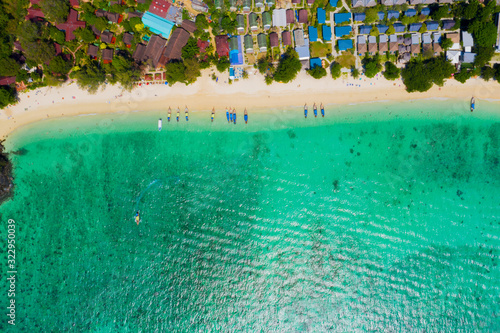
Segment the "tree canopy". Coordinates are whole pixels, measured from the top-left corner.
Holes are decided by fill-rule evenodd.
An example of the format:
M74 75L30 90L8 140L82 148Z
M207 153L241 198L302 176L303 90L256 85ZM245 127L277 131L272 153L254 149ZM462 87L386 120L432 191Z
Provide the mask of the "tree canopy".
M182 58L185 59L191 59L195 58L197 54L198 54L200 49L197 45L197 40L194 38L190 37L188 40L187 44L182 48Z
M327 75L326 69L321 66L313 66L311 69L307 70L307 73L311 75L313 78L318 79L319 79Z
M385 70L383 73L384 77L388 80L394 80L400 77L400 69L395 65L391 62L390 63L389 61L385 63Z
M341 65L337 62L332 62L332 63L330 66L331 75L333 79L337 79L340 78L341 74Z
M382 70L382 66L380 63L380 59L378 54L376 54L376 55L372 57L366 56L362 61L365 71L365 75L369 78L373 78L378 73Z
M179 61L174 61L166 64L165 68L166 70L166 78L170 85L172 85L176 83L177 82L186 82L186 67L183 62Z
M301 64L296 51L289 47L280 59L279 63L274 74L274 81L286 83L292 81L297 75L301 68Z
M90 93L96 93L101 85L105 82L106 74L104 70L100 67L96 61L90 61L87 65L83 66L80 70L73 72L73 77L77 79L78 84L82 89L86 89Z
M62 23L66 21L69 11L70 6L68 0L43 0L40 2L40 6L43 12L49 21L58 23Z
M228 58L226 57L222 57L217 61L216 66L217 70L221 73L227 71L230 66L230 62Z
M443 56L429 59L424 61L416 59L411 60L402 71L401 74L403 81L406 86L408 92L413 92L417 91L421 92L429 90L432 86L433 83L442 86L445 78L449 78L455 71L455 67Z
M0 109L1 109L7 106L16 102L16 95L14 89L11 88L7 86L0 86Z

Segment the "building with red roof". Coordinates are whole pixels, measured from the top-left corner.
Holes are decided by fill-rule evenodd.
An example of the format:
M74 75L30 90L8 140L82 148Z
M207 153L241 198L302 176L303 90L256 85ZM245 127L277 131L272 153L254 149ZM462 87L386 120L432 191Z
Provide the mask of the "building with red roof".
M148 11L162 18L166 19L167 14L171 4L169 1L163 0L153 0L153 1L150 6Z
M200 54L205 53L206 49L210 44L210 42L208 41L206 41L199 39L198 38L197 45L199 49L199 52Z
M215 37L216 49L217 54L221 57L228 57L229 55L229 49L228 36L226 35L220 35Z
M287 30L282 32L282 42L284 46L288 46L292 45L291 35L290 31Z
M75 39L74 30L85 27L86 23L82 21L78 21L78 13L75 9L70 9L70 13L69 14L66 22L61 24L56 24L56 27L61 30L65 31L66 35L66 41L70 41Z
M44 18L44 14L41 9L37 9L29 8L27 9L28 13L25 17L25 20L29 20L41 18Z
M270 46L273 47L278 47L279 45L279 38L277 33L276 32L272 32L269 34Z
M0 86L3 85L7 85L14 84L16 81L16 77L14 76L10 77L0 77Z
M80 5L80 1L78 0L69 0L71 7L78 8Z

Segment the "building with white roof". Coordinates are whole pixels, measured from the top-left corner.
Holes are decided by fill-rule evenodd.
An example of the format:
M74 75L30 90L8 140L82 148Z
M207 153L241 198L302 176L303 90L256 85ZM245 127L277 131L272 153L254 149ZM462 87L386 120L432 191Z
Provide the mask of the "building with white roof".
M472 34L466 31L462 31L462 42L465 52L471 52L471 50L474 45Z
M273 11L272 20L273 26L278 27L284 27L287 25L286 16L286 9L274 9Z
M451 51L447 51L446 54L447 60L448 60L453 64L459 64L460 60L461 51L453 50Z

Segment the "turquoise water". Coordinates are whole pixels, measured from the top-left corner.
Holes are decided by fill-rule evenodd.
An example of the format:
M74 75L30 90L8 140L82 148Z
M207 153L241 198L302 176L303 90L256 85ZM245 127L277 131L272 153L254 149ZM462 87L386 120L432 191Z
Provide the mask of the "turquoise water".
M500 331L500 270L498 266L500 251L500 116L490 116L498 104L478 103L478 112L471 115L465 102L429 101L400 104L365 104L343 107L344 114L335 105L326 109L327 117L304 120L300 109L272 110L263 115L250 114L250 123L229 125L221 113L211 125L208 113L191 113L190 123L165 123L161 134L155 129L159 112L82 117L44 122L28 127L11 136L6 143L14 158L16 191L13 199L0 206L2 218L1 234L6 235L6 220L11 218L17 221L17 324L14 330L2 319L0 331L147 332L227 332L482 331ZM140 209L142 222L137 227L133 216ZM8 306L3 296L1 307ZM1 290L8 289L4 279Z

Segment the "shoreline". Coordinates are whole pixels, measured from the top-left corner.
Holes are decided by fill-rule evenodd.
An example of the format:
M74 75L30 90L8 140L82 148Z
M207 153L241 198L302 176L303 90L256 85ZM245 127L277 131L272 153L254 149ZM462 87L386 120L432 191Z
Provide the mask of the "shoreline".
M449 79L443 87L433 86L429 91L422 93L407 93L401 79L390 81L384 79L381 74L371 80L363 76L357 79L351 77L333 80L329 77L317 80L302 71L295 80L287 84L273 83L270 87L266 85L262 75L251 71L248 79L230 84L220 75L218 84L210 78L212 70L206 70L198 81L191 85L177 84L173 86L159 85L144 85L136 88L130 92L124 91L119 86L108 86L94 95L82 90L74 83L69 83L59 87L46 87L20 94L20 102L16 105L0 110L0 139L6 139L10 133L27 125L46 119L104 114L167 110L170 105L174 112L178 105L183 111L184 105L188 106L191 112L210 112L213 107L219 112L229 106L241 111L245 108L250 112L262 112L271 108L302 107L306 102L311 110L313 103L328 105L352 105L379 102L394 102L436 99L453 99L464 100L464 104L468 104L471 97L475 96L477 100L500 101L500 87L498 82L472 78L464 84Z

